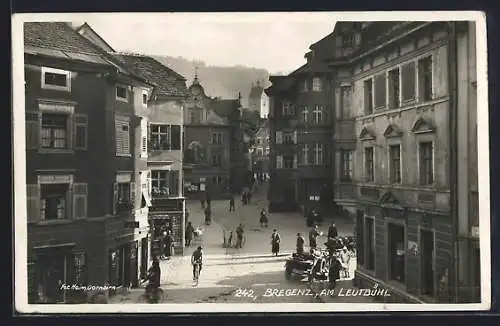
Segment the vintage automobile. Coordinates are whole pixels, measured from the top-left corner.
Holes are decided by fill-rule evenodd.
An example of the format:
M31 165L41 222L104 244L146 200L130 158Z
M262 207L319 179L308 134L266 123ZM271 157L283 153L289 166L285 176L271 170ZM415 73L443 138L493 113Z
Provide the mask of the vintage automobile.
M323 250L319 251L315 251L311 253L307 253L301 254L293 253L291 257L285 262L285 278L288 280L302 280L306 279L310 281L314 279L321 280L326 280L328 277L328 265L327 257L328 253Z

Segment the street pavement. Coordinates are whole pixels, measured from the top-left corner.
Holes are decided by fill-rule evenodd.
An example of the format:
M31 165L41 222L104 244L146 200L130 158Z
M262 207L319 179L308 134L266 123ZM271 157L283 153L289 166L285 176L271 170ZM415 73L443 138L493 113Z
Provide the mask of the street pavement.
M236 200L236 211L229 212L229 201L212 201L213 218L211 225L205 227L203 212L199 201L188 201L189 219L195 227L203 228L202 242L192 244L191 248L186 248L184 256L175 257L167 261L161 261L161 286L166 296L164 303L192 303L201 302L242 303L246 302L265 303L326 302L367 302L365 297L345 297L331 296L324 292L318 299L314 293L319 293L323 285L319 285L309 292L306 283L298 281L289 282L285 280L284 265L287 257L295 250L296 234L300 231L307 240L308 228L303 217L297 213L269 213L269 227L263 230L259 225L260 210L267 207L265 186L263 186L248 205L242 205L241 200ZM224 230L234 229L240 222L244 225L246 241L242 249L223 248L223 238ZM197 287L193 287L192 270L190 259L192 253L199 243L203 248L204 262ZM111 298L110 303L137 303L144 289L131 289L128 293ZM273 228L277 228L281 236L280 254L276 257L271 255L271 235ZM353 224L339 219L335 221L340 235L352 234ZM337 288L352 288L352 278L339 281ZM357 261L351 258L350 275L353 276ZM319 229L326 234L330 221L326 221ZM321 236L317 244L322 245L327 239Z

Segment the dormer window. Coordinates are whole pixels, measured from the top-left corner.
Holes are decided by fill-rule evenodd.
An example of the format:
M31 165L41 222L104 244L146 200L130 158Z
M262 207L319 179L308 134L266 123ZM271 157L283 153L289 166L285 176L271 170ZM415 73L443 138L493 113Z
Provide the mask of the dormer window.
M66 91L71 91L71 72L69 71L46 67L42 67L41 72L41 89L48 89Z
M121 85L117 85L116 88L116 98L118 101L127 102L128 102L128 96L127 87Z
M344 48L348 48L353 47L355 39L355 36L353 35L344 35L342 38L342 43Z

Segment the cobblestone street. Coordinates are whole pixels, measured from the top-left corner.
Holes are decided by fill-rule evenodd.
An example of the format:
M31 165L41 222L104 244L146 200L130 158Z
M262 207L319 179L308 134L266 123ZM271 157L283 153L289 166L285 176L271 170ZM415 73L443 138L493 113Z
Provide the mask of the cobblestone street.
M339 297L321 296L318 300L312 291L307 291L307 283L299 281L291 282L285 280L284 265L287 258L295 249L296 233L301 232L306 236L309 229L305 223L305 219L297 213L274 213L269 216L269 228L261 229L258 222L260 209L268 207L265 199L266 189L263 185L251 204L243 205L237 200L235 212L229 212L228 201L213 201L213 220L211 225L205 227L200 201L187 201L190 218L195 228L198 226L203 229L203 239L204 263L198 286L193 288L192 269L190 262L190 257L197 244L193 244L191 248L187 248L183 257L175 257L170 260L161 262L162 277L161 286L166 294L165 303L208 302L253 302L257 303L296 302L365 302L372 299L361 297ZM244 223L246 242L242 249L223 248L223 230L236 227L240 223ZM273 227L278 229L282 238L280 254L276 257L271 255L270 239ZM130 293L112 299L112 303L118 302L131 303L138 302L138 297L143 293L144 289L132 289ZM352 225L339 219L335 221L340 235L352 234ZM336 288L352 288L352 279L343 279ZM325 221L319 229L326 234L330 221ZM351 259L350 276L354 275L356 260ZM323 235L317 242L322 245L326 240Z

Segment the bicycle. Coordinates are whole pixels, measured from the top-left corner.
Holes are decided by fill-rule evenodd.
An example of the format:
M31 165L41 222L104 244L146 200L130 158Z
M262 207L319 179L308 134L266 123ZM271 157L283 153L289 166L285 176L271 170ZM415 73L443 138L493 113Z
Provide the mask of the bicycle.
M156 291L147 286L146 285L145 292L139 296L139 302L154 303L161 303L165 300L165 295L163 289L159 288L156 289Z
M194 265L194 282L193 286L198 286L199 281L200 267L201 263L196 262L196 263L192 264Z

